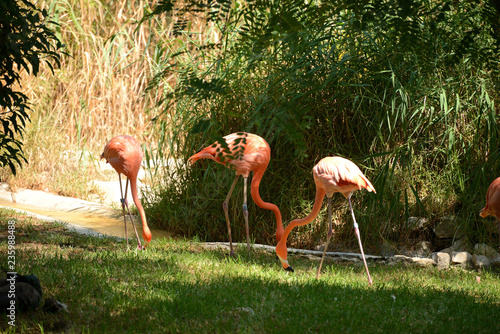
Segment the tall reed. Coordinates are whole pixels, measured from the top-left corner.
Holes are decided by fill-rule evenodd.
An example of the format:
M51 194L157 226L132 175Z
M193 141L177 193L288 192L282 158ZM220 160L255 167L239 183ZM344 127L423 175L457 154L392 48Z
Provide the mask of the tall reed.
M156 130L151 120L154 116L155 97L144 93L156 65L153 57L155 41L162 38L154 28L157 24L157 20L151 20L150 24L138 26L137 22L143 17L149 5L147 1L123 2L114 1L109 3L92 0L48 0L37 3L39 7L47 9L54 24L49 23L65 46L66 56L62 57L60 66L53 76L48 67L43 68L37 78L25 77L22 88L33 104L33 111L24 142L28 163L15 178L7 171L0 172L2 180L8 180L13 188L20 187L40 188L71 196L87 197L96 191L88 182L99 172L95 165L106 141L119 134L130 134L145 142L151 141Z

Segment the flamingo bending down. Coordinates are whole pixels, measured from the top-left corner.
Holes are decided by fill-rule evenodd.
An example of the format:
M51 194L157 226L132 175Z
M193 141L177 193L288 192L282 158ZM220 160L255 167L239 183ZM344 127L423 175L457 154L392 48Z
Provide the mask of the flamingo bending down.
M499 236L500 239L500 177L492 182L489 187L487 191L486 200L486 205L480 212L480 216L484 218L490 215L496 217L497 222L498 226ZM500 252L500 246L499 249Z
M289 223L284 232L283 236L276 247L276 252L284 268L288 271L293 271L287 260L287 248L286 243L288 235L294 227L308 224L316 218L320 210L325 193L328 199L328 216L329 226L326 243L317 273L317 278L319 278L322 265L329 241L332 235L331 206L331 197L336 192L342 193L348 200L354 223L355 233L358 239L361 252L370 286L372 282L368 269L364 254L358 227L351 204L351 196L354 191L363 188L371 192L375 192L375 188L354 163L347 159L340 157L324 157L313 169L313 175L316 186L316 195L312 211L309 215L302 219L296 219Z
M200 159L210 159L236 171L236 176L233 182L223 205L227 225L230 247L230 255L234 256L228 210L228 203L239 176L243 175L244 185L243 214L244 214L248 252L250 253L250 241L248 221L247 198L247 179L251 171L255 172L251 183L251 196L255 203L261 208L273 211L275 215L277 224L276 236L276 240L279 241L284 232L280 210L275 204L264 202L261 198L259 192L259 186L262 178L270 161L271 152L270 147L266 141L258 135L242 132L238 132L223 137L227 144L227 147L231 153L229 154L224 151L220 143L216 142L190 157L188 161L192 164Z
M132 222L138 242L138 248L143 249L148 245L152 238L151 232L147 224L146 216L142 205L138 197L137 190L137 177L141 164L143 155L140 144L135 138L125 135L113 137L105 146L100 158L105 159L117 172L119 176L122 208L124 216L125 230L125 236L128 250L128 239L125 208L127 208L128 213ZM129 180L133 200L139 212L142 224L143 232L143 238L146 244L142 246L128 206L127 198L127 191ZM121 173L127 177L125 192L123 194L121 179Z

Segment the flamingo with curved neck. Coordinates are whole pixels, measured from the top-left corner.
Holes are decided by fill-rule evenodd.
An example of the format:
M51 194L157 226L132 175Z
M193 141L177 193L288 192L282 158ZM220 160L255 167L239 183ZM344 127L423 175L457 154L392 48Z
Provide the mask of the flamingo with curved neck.
M243 132L238 132L223 137L227 145L222 145L217 142L203 149L189 158L188 161L192 164L198 160L203 159L210 159L236 171L236 176L234 180L223 204L223 208L225 215L228 232L230 247L230 255L234 256L231 233L230 221L228 211L228 203L237 181L241 174L244 180L244 190L243 211L245 222L247 245L248 252L250 253L250 241L248 221L247 198L247 180L250 172L254 172L250 190L252 198L257 206L261 208L273 211L275 215L277 225L276 234L276 239L279 243L284 231L281 214L279 209L275 204L264 202L260 196L259 191L260 183L270 161L271 152L269 144L265 140L259 136L254 134Z
M125 208L126 208L132 222L138 242L138 248L143 249L149 244L152 238L151 232L148 226L146 216L141 202L138 197L137 188L137 177L141 164L143 155L140 143L133 137L125 135L113 137L106 145L103 152L99 158L105 159L118 173L120 183L121 199L125 228L125 236L128 249L128 239ZM143 238L145 242L144 246L142 245L129 209L127 199L126 199L129 180L133 200L139 212L142 224L143 234ZM125 175L127 179L124 193L122 189L121 174Z
M332 229L331 214L331 198L335 192L341 192L348 201L354 223L355 233L357 237L368 278L369 284L372 284L361 241L358 225L355 218L351 202L351 196L354 191L364 188L370 192L375 192L375 188L354 163L347 159L340 157L326 157L319 161L317 165L313 168L313 175L316 186L316 195L312 211L309 215L302 219L296 219L289 223L284 232L283 236L276 246L276 253L281 262L284 269L288 271L294 271L287 261L287 248L286 243L288 236L294 227L308 224L316 218L321 208L323 200L326 194L328 201L328 215L329 227L326 244L323 253L320 264L317 271L317 278L319 278L324 257L331 237L333 233Z

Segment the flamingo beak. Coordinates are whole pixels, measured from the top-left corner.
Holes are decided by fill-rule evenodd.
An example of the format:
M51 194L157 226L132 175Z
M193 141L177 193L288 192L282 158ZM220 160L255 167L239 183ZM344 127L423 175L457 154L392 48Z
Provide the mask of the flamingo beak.
M290 272L294 272L294 270L289 264L287 260L282 258L281 256L277 255L282 265L285 270Z

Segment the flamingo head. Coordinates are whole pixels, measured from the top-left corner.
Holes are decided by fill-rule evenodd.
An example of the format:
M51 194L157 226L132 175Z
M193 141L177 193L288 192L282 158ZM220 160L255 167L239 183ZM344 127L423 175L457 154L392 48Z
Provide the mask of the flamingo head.
M150 230L148 229L150 228L145 228L147 229L143 229L143 232L144 248L147 246L148 246L152 239L152 235Z
M484 207L479 213L479 215L483 218L487 217L490 214L487 211L487 207Z

